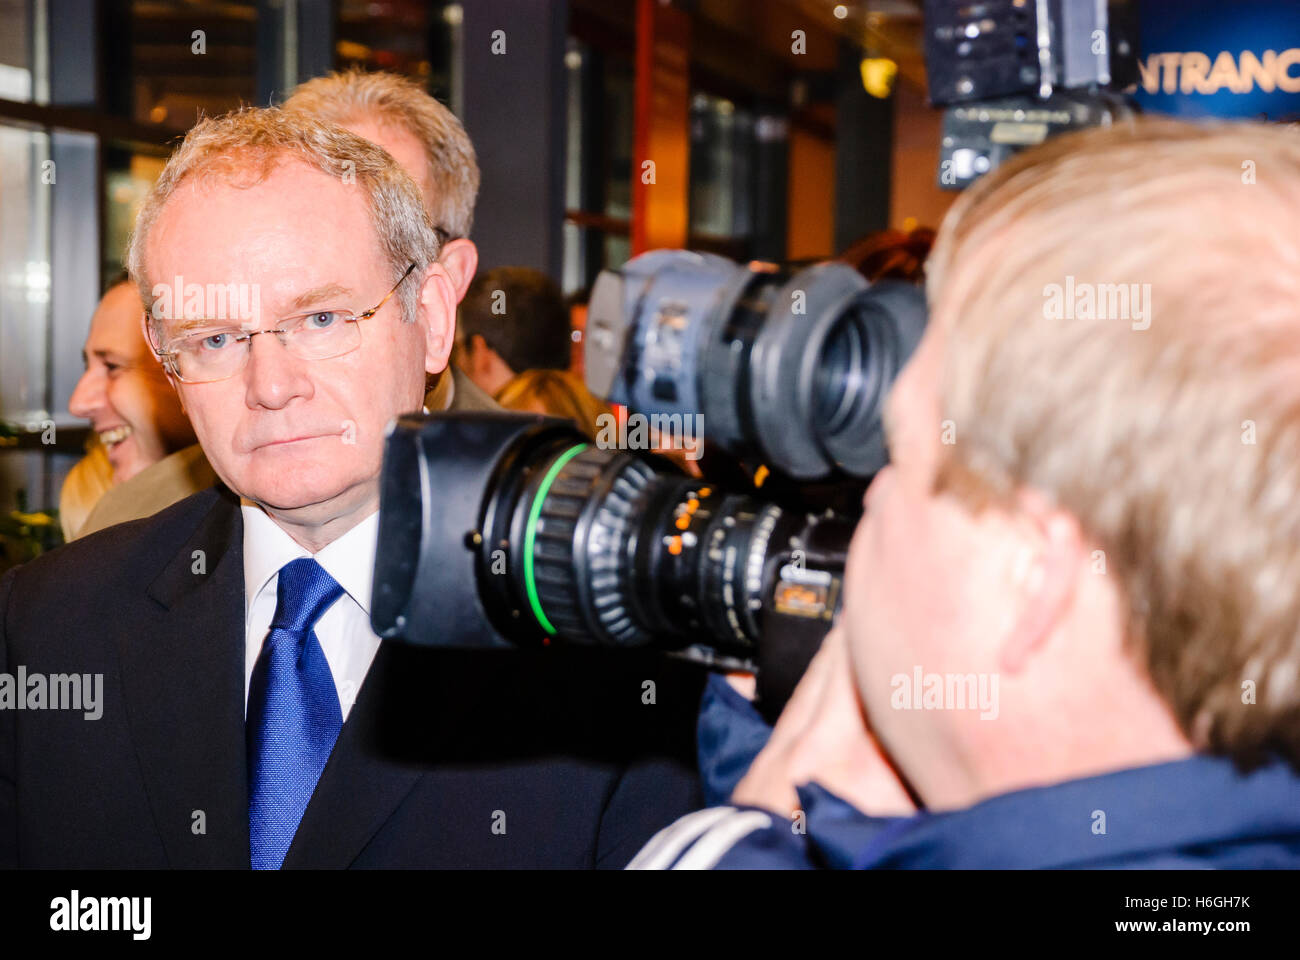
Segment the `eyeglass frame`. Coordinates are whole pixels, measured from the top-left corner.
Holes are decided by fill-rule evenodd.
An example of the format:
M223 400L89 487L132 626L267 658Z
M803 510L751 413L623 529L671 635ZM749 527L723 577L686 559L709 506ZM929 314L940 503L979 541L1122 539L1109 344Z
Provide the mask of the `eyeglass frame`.
M230 379L242 372L246 365L251 352L252 337L265 333L283 334L287 335L290 331L274 327L260 330L244 331L242 336L235 337L236 343L247 343L240 365L229 374L212 380L188 380L179 373L178 350L160 350L150 344L156 356L164 365L170 374L182 383L191 384L215 383ZM415 271L417 263L411 262L405 272L382 299L373 307L358 314L348 313L344 319L345 323L358 323L362 320L370 319L391 299L403 282ZM341 353L319 359L334 359L352 352L360 346L360 339L357 344ZM297 314L287 319L298 317L306 318L318 313L334 312L321 310ZM281 345L287 347L286 340L280 339Z

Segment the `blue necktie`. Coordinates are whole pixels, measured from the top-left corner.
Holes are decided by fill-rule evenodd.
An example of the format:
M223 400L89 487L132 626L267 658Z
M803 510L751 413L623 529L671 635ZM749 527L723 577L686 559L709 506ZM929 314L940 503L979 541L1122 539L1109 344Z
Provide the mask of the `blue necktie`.
M278 574L276 611L251 677L246 728L249 774L249 820L252 869L279 869L344 722L333 677L312 627L344 590L316 561L302 557L285 565Z

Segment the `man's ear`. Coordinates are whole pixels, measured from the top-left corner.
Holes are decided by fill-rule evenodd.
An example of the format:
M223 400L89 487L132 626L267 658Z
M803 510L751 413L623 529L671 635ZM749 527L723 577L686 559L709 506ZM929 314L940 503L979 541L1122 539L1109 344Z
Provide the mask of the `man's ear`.
M454 340L456 304L454 282L441 262L435 261L426 269L419 296L418 311L425 325L426 373L437 374L446 368Z
M1009 634L1003 639L1000 658L1002 669L1011 674L1019 672L1034 652L1042 647L1067 613L1073 601L1080 569L1084 559L1083 539L1077 520L1069 513L1052 505L1038 491L1026 490L1017 494L1018 515L1033 543L1025 548L1029 553L1028 564L1018 564L1014 573L1015 591L1020 596L1019 609Z
M473 242L464 238L456 238L443 245L438 259L445 267L454 287L456 303L460 302L465 297L467 290L477 271L478 259L477 248Z
M151 328L149 314L147 310L140 314L140 326L142 338L150 352L156 357L157 353Z

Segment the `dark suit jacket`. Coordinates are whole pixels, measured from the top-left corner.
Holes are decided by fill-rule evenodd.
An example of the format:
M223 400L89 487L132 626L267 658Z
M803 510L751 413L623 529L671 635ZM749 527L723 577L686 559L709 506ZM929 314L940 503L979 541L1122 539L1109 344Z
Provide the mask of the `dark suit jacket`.
M88 720L79 710L0 710L0 867L249 867L244 707L244 584L239 500L221 484L191 496L152 517L112 527L50 552L0 577L0 672L103 674L102 717ZM700 804L693 760L693 727L702 680L697 674L665 661L541 654L437 651L383 641L287 854L284 867L623 866L657 830ZM656 681L654 704L643 703L646 679Z

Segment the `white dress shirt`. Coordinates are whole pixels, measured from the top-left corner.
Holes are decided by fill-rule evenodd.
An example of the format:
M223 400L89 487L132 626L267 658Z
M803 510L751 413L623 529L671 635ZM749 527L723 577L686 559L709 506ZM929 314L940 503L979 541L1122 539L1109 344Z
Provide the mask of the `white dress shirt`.
M378 510L313 555L295 541L252 501L241 498L246 608L245 706L246 714L251 676L276 610L278 573L286 563L301 557L312 557L345 591L318 620L314 629L335 683L345 721L381 642L370 626L371 591L378 532Z

